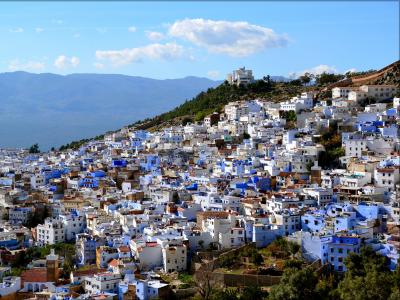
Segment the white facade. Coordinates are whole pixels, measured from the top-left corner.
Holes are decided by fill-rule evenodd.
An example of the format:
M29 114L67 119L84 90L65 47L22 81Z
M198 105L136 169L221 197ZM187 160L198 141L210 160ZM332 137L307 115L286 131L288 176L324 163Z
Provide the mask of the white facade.
M381 187L385 188L388 192L392 192L395 191L395 187L400 181L399 168L397 167L388 167L384 168L378 168L374 170L374 182L377 187Z
M368 97L373 98L377 100L381 100L388 99L392 97L398 92L398 88L394 85L363 85L357 90L351 91L348 95L348 100L357 101L363 100L367 98Z
M76 236L76 234L82 233L86 227L85 220L84 216L70 215L61 215L60 217L64 224L65 239L68 241L75 240Z
M393 107L395 108L399 108L400 106L400 97L394 97L393 100Z
M104 272L106 273L101 273L97 274L92 277L87 277L85 281L85 288L86 292L90 295L95 295L104 292L118 293L118 284L121 280L121 276L122 275L109 272Z
M252 73L252 70L246 70L245 67L243 67L236 70L234 70L232 74L228 74L227 77L227 81L231 84L235 84L239 86L240 85L245 85L254 82L254 77Z
M61 218L47 218L44 224L39 224L36 229L37 231L37 241L39 245L51 245L65 241L65 235L64 224Z
M247 105L241 104L232 103L225 106L225 114L228 121L237 121L242 117L247 116L249 113L249 109Z
M349 94L354 88L348 87L336 87L332 89L332 98L347 98Z
M367 150L367 141L363 139L349 139L344 141L345 149L345 155L349 157L360 157L362 156L362 152Z
M187 269L187 250L186 246L182 244L180 245L169 244L165 246L164 246L162 250L163 264L164 271L167 272L183 271Z

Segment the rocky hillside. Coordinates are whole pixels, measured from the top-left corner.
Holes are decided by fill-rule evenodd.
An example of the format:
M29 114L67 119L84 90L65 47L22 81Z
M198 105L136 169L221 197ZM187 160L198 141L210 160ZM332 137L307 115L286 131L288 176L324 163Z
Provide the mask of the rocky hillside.
M391 84L400 85L400 60L399 60L379 70L373 72L369 72L365 74L348 78L332 84L326 87L326 89L330 89L334 87L355 86L355 87L363 85L372 85L379 84L377 85Z

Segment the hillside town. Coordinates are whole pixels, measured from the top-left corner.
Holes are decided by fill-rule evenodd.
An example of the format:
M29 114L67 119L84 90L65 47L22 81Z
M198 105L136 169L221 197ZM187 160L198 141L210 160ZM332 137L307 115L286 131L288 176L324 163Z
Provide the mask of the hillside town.
M0 255L1 299L174 299L189 298L202 292L205 268L214 267L208 271L218 277L218 285L235 286L229 276L241 276L243 286L248 278L258 276L257 286L270 286L279 282L280 263L266 254L267 247L279 240L299 247L297 257L306 264L340 273L346 273L345 259L365 246L388 259L391 271L397 268L400 250L400 142L399 138L400 108L399 88L394 85L364 85L357 87L335 87L330 90L331 96L322 100L316 98L316 91L307 91L280 103L261 99L249 99L225 105L222 110L208 115L201 121L150 131L129 127L107 134L101 139L90 141L76 150L30 153L26 150L0 149ZM229 75L228 83L240 86L255 81L251 71L242 68ZM226 258L232 252L237 261L246 256L243 249L256 254L246 261L229 265Z

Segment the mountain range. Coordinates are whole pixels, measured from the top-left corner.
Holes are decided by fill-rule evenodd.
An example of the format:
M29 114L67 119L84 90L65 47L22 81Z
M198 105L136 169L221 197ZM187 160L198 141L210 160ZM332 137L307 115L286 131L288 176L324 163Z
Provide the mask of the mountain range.
M57 147L69 141L94 136L110 130L114 130L138 120L154 116L163 112L168 111L209 88L217 86L222 82L192 76L179 79L171 79L161 80L123 75L103 74L83 74L59 75L47 73L35 74L24 72L9 72L0 74L0 148L28 147L37 142L42 150L46 150L53 146Z

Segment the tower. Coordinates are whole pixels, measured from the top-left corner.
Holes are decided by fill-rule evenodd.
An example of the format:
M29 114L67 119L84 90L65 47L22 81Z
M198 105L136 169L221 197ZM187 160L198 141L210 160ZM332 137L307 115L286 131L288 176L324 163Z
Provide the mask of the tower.
M54 249L51 249L51 253L50 254L46 256L47 278L47 280L50 282L57 282L57 281L59 278L59 259L58 255L55 254Z
M321 168L318 164L318 160L314 161L314 166L311 167L311 183L318 184L320 187L321 181Z

